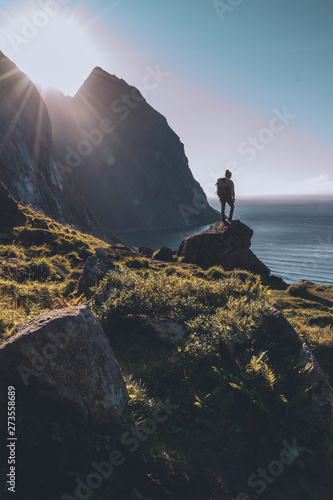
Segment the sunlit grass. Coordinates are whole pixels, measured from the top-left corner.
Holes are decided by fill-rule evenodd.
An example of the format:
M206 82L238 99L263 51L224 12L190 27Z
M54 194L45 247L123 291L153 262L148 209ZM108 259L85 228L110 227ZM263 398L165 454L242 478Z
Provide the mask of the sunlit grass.
M93 253L96 247L108 248L108 244L92 236L84 234L73 228L61 225L43 214L26 207L20 207L26 216L25 225L14 228L12 233L13 241L7 244L0 245L0 338L5 339L11 335L16 324L30 320L42 313L58 308L66 307L84 302L84 298L76 295L76 287L81 271L78 266L83 265L88 252Z

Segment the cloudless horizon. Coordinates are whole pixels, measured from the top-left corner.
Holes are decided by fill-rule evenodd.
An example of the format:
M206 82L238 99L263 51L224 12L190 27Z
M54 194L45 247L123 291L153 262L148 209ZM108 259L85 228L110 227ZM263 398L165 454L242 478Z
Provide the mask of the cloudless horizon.
M224 174L226 168L232 170L238 197L273 196L328 196L333 194L333 97L332 93L333 59L333 31L331 26L333 6L328 0L314 2L309 0L233 1L204 1L121 0L110 3L103 1L42 0L38 2L0 1L0 50L7 56L38 85L46 86L53 85L66 94L74 95L93 69L98 66L137 87L146 89L146 100L167 118L168 122L184 144L191 170L209 197L214 196L216 179ZM147 76L153 71L157 76L157 85L146 88Z

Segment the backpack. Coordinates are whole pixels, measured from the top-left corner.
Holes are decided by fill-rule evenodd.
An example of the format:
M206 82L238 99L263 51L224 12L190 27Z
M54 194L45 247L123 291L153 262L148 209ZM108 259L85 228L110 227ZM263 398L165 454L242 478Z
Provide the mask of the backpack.
M225 184L224 179L225 178L219 178L216 183L217 189L216 193L218 197L221 197L227 195L227 196L231 196L231 189Z
M222 197L225 193L225 187L226 187L223 181L223 178L219 178L216 183L217 189L216 193L218 197Z

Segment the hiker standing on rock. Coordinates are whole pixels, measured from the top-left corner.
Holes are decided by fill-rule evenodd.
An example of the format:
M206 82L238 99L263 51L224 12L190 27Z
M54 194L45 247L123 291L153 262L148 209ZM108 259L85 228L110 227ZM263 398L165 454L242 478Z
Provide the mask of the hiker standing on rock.
M233 212L234 212L235 192L234 184L231 178L232 174L229 170L225 170L225 178L219 178L216 183L217 189L217 194L221 203L221 214L223 223L226 223L225 212L226 202L230 207L230 213L228 219L229 222L232 222Z

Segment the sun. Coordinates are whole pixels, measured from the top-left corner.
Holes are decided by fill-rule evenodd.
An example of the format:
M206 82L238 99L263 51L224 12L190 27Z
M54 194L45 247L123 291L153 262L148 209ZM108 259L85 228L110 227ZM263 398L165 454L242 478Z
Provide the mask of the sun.
M84 20L77 15L70 14L55 0L48 4L53 7L48 11L40 7L37 11L31 7L24 11L16 7L15 15L10 16L5 29L1 29L2 33L6 33L7 46L4 52L33 82L44 89L48 87L53 87L57 88L67 95L74 95L93 68L98 65L98 49L92 35L85 26Z

